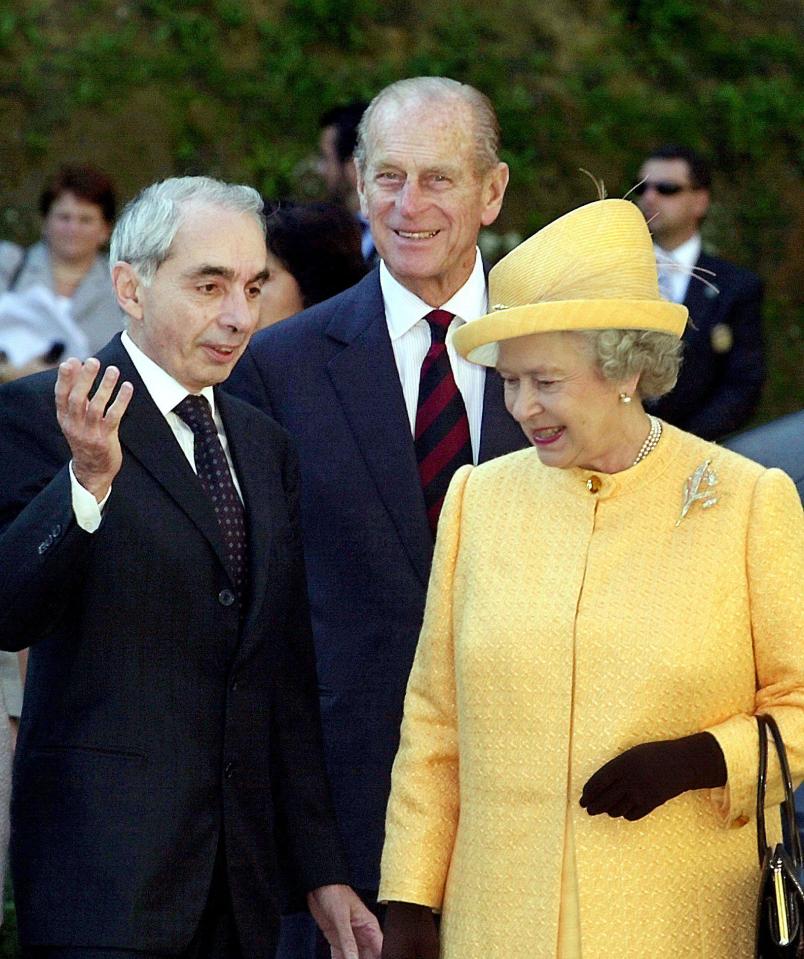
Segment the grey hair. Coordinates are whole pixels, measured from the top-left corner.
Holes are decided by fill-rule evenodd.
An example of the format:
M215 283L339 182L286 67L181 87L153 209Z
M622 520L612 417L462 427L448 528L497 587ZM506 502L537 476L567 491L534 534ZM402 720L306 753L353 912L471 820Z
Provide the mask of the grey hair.
M653 331L626 329L607 329L578 331L587 342L599 370L606 379L619 382L639 373L637 392L640 398L657 398L669 392L676 383L681 361L681 341L672 334Z
M372 146L372 125L376 115L388 101L399 105L412 102L444 103L458 99L469 107L474 118L475 150L475 172L482 177L499 163L500 127L493 105L487 96L475 88L447 77L433 76L421 76L397 81L384 88L373 99L364 113L359 125L354 156L361 174L365 173Z
M205 176L189 176L163 180L145 188L127 204L115 226L110 241L110 267L121 260L132 265L145 285L149 285L161 264L167 259L177 232L183 221L186 205L196 203L218 207L232 212L252 215L265 235L262 197L256 190L248 186L231 184Z

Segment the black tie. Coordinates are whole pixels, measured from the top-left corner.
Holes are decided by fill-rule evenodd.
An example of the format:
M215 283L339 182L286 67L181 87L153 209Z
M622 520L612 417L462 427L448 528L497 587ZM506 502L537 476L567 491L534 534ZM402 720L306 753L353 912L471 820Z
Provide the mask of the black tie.
M450 480L458 467L472 463L472 451L467 414L462 396L456 385L445 343L446 332L455 314L442 310L434 310L425 317L431 329L431 345L422 363L419 389L414 441L420 476L430 527L434 534L443 502Z
M207 400L204 396L189 394L173 409L194 433L194 456L197 474L203 488L211 500L223 535L229 571L238 596L242 599L246 574L247 554L247 538L243 505L236 490L225 454L218 437L217 429Z

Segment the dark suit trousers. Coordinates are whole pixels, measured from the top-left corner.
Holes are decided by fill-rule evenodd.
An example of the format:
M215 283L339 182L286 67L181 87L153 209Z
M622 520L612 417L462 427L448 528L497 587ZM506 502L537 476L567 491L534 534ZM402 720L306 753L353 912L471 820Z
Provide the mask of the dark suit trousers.
M169 959L242 959L236 929L226 873L225 856L222 845L218 849L209 896L196 932L187 948L176 954L156 953L134 950L82 947L50 946L32 946L22 949L23 959Z

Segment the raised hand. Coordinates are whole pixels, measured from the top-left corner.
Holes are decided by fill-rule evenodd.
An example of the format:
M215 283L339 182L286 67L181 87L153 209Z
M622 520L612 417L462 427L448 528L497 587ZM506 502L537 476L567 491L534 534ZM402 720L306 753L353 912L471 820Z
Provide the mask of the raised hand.
M108 491L122 464L122 453L118 433L119 425L133 394L133 385L128 381L121 383L114 401L110 402L121 372L114 366L107 367L95 393L90 397L91 390L100 369L100 362L92 356L83 363L74 357L59 365L55 389L57 420L72 452L72 467L76 480L100 502Z

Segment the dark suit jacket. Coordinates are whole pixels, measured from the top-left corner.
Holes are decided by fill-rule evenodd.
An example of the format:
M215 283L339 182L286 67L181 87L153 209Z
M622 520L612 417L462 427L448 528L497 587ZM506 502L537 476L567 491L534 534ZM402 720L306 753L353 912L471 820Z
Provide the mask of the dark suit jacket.
M421 625L433 545L427 521L411 432L387 327L377 269L346 292L257 334L226 386L275 417L291 434L299 451L302 480L302 520L328 768L339 824L346 844L353 885L366 890L376 890L392 762L396 753L405 689ZM500 377L491 371L486 378L480 459L487 460L526 445L525 436L504 409Z
M743 427L758 405L765 374L761 324L762 284L756 274L702 252L696 265L716 275L703 274L720 292L691 277L685 301L691 319L683 336L684 352L678 381L672 392L647 407L662 419L707 439L716 439Z
M210 502L117 337L100 355L102 367L114 362L134 385L134 396L119 428L124 458L97 532L88 535L73 520L67 465L69 450L56 424L51 371L10 384L0 390L0 632L6 650L32 645L16 763L12 810L12 859L21 941L173 952L187 946L203 911L219 840L224 839L229 883L245 956L270 956L278 919L278 860L284 860L303 889L346 878L323 775L317 698L298 521L297 463L283 431L261 413L223 393L217 396L244 495L250 546L250 587L241 618L224 562L221 534Z

